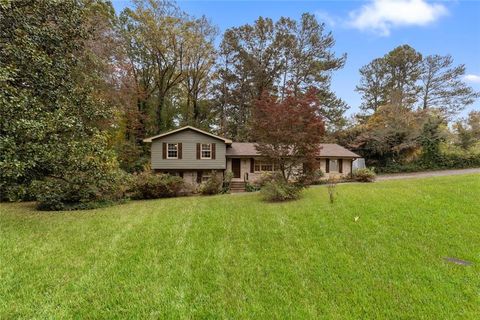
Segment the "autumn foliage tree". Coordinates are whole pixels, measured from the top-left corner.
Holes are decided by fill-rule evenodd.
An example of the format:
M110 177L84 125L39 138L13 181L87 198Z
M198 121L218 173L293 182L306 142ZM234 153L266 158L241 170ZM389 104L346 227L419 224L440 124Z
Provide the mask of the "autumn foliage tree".
M281 173L282 178L287 182L294 172L304 164L313 162L319 153L319 146L325 131L324 122L320 114L321 105L318 99L316 90L310 88L305 94L295 95L290 91L282 101L276 96L264 93L256 103L253 111L252 124L252 133L257 142L257 149L260 154L266 157L275 163L276 167Z

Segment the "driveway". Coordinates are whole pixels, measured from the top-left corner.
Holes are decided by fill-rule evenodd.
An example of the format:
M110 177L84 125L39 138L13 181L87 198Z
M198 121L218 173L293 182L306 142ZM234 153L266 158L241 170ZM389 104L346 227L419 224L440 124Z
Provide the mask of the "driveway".
M423 172L405 173L378 175L376 181L388 180L402 179L417 178L429 177L442 176L456 175L467 174L472 174L476 173L480 174L480 168L472 168L468 169L461 169L449 170L431 171Z

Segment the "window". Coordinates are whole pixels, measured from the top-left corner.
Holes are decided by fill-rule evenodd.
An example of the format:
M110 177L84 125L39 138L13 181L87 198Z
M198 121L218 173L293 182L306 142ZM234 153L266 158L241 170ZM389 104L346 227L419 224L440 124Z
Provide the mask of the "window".
M207 182L211 177L211 172L206 172L202 174L201 181L203 182Z
M330 172L338 172L339 167L338 164L338 160L336 159L330 159L329 168Z
M177 159L178 157L178 144L176 144L168 143L167 148L167 159Z
M212 176L214 174L213 171L197 171L197 173L196 182L199 184L208 181Z
M254 170L255 172L266 171L274 171L274 167L273 163L268 162L256 161L255 160Z
M211 159L211 144L201 144L201 159Z

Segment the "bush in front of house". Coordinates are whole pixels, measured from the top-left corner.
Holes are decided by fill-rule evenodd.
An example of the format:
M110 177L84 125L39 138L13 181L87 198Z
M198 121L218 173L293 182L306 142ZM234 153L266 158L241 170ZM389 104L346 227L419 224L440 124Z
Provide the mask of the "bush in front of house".
M245 185L245 191L248 192L255 192L260 190L261 188L259 184L255 183L246 182Z
M152 199L173 197L181 195L185 189L185 183L181 177L167 174L156 174L149 171L145 171L141 173L132 175L133 179L129 192L132 199Z
M231 182L233 178L233 172L232 172L229 171L225 172L222 185L221 193L229 193L230 191L231 186Z
M363 182L372 182L376 179L376 175L374 171L371 169L367 168L364 168L360 169L355 169L353 172L353 179L354 181Z
M76 172L70 176L56 177L47 177L42 180L37 180L32 183L32 190L34 190L39 210L53 211L66 210L78 210L91 209L111 205L123 200L127 189L129 180L128 175L121 170L115 170L111 172L97 172L95 175L90 172Z
M299 176L297 180L297 183L304 186L315 185L321 184L323 183L322 179L324 176L323 170L318 169L308 172L304 173Z
M199 192L203 195L213 195L218 194L222 192L222 187L224 182L218 175L213 172L210 178L199 186Z
M300 193L303 187L300 185L286 182L281 179L275 179L268 182L259 190L262 196L265 201L278 202L298 199L300 197Z
M264 187L267 184L275 180L279 180L277 181L283 180L283 177L280 171L274 171L272 172L262 172L258 178L251 184L253 191L257 191Z

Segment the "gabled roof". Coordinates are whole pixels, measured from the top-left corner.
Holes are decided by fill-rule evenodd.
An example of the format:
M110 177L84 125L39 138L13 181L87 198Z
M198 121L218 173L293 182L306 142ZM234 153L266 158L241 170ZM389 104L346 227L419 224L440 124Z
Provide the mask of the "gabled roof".
M319 157L323 157L352 158L360 158L360 156L341 146L337 144L320 144ZM233 142L230 147L227 148L226 152L226 156L232 157L237 156L261 156L256 149L255 143L243 143Z
M158 135L143 139L143 142L152 142L152 141L157 139L163 137L176 133L186 130L192 130L211 137L224 141L226 144L230 144L233 142L229 139L227 139L210 133L191 126L184 126L184 127L177 129L164 133Z

